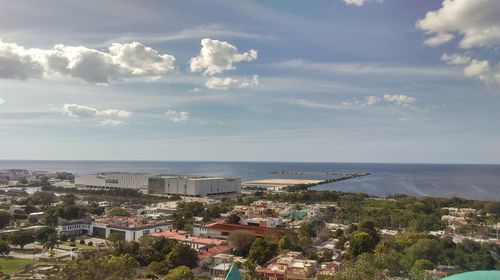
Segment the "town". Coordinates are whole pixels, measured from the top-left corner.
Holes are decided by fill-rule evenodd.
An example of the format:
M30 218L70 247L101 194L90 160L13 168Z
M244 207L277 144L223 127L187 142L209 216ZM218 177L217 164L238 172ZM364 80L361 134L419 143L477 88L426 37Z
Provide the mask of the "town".
M439 279L463 271L500 269L500 203L452 198L434 198L399 195L376 197L365 194L331 191L316 191L279 184L280 188L242 188L241 178L117 172L77 175L66 172L49 172L11 169L0 171L0 240L0 264L3 277L7 279L80 279L76 275L85 275L86 279L372 279Z

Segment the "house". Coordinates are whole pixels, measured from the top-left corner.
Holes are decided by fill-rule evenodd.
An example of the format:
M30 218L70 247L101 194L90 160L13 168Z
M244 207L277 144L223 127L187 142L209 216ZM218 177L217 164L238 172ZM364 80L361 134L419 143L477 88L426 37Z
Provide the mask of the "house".
M85 235L91 232L92 223L90 220L86 219L71 220L69 221L64 219L58 218L58 224L56 229L59 236L74 237L82 235Z
M258 267L256 270L259 275L264 279L269 280L285 280L292 279L297 280L316 279L316 275L318 270L318 266L317 261L311 260L304 260L301 252L295 252L291 251L283 255L281 255L271 260L267 266L263 267Z
M197 234L202 234L207 237L214 238L223 239L227 239L229 235L233 232L238 231L245 231L257 237L267 238L270 239L275 238L279 238L283 232L283 229L252 226L246 225L225 223L223 222L216 222L211 224L203 225L198 224L193 226L193 233L195 230Z
M197 251L205 249L216 246L220 246L226 243L224 240L222 240L200 237L192 236L189 232L185 231L169 229L169 230L158 232L152 233L151 236L162 237L169 239L176 240L182 243L189 245L193 249Z
M92 222L92 226L89 235L105 238L109 238L110 234L117 234L121 236L123 240L130 241L137 241L140 237L154 233L165 231L170 229L171 225L163 221L147 219L143 217L137 216L126 217L120 216L113 216L111 217L107 217L96 219Z

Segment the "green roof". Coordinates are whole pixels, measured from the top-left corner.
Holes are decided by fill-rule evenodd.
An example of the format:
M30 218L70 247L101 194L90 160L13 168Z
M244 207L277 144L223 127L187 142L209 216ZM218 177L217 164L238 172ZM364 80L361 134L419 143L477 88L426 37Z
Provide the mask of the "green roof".
M442 279L443 280L500 280L500 271L474 271L472 272L467 272L453 275Z
M225 280L242 280L242 278L237 265L235 264L237 263L233 263L227 275L226 276Z

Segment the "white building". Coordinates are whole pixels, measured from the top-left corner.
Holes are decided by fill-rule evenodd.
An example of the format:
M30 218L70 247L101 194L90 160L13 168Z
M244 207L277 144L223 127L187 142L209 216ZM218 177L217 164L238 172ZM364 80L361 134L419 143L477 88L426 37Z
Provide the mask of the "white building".
M75 176L75 186L79 188L94 189L132 189L136 190L145 191L148 189L148 179L154 175L143 173L137 173L115 172L107 172L103 173L84 175L79 175Z
M241 194L241 178L207 177L199 177L163 176L161 177L153 177L148 179L148 192L152 194L159 194L176 195L198 197L221 195Z
M91 228L88 234L92 236L103 238L109 238L111 234L119 234L123 240L130 241L138 241L140 237L169 230L172 226L165 222L147 219L140 217L107 217L94 220L92 223Z

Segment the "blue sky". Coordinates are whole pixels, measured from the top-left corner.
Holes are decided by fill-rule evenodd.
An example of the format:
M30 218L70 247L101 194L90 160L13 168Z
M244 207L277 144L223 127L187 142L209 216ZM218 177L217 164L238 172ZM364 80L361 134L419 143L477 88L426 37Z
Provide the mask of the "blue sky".
M0 159L139 160L211 160L365 162L479 163L500 163L500 18L498 1L438 0L432 1L410 0L250 1L0 1Z

